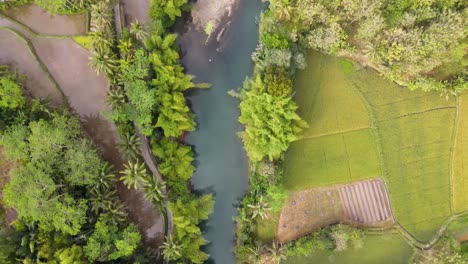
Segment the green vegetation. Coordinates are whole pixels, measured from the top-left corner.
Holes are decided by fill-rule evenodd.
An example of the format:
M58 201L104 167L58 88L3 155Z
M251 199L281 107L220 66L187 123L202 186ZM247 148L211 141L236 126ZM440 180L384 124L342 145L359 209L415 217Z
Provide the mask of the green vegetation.
M396 217L401 225L420 240L429 240L451 213L450 204L450 177L451 155L456 110L455 99L447 100L434 93L425 93L421 91L400 90L398 86L365 71L359 71L350 75L348 79L362 93L369 105L375 120L376 131L382 153L382 163L385 170L383 175L389 189L391 203ZM370 83L374 85L365 85Z
M116 260L121 261L131 261L139 256L142 248L140 234L134 225L129 223L122 205L116 194L115 178L110 166L103 162L97 150L81 130L79 121L65 110L53 110L46 103L24 98L20 77L3 72L0 78L1 88L0 103L0 113L5 114L10 118L3 119L0 137L0 144L3 149L4 158L11 161L16 165L8 171L9 182L3 187L3 203L8 207L14 208L18 214L12 226L7 226L6 219L2 209L0 230L2 234L2 250L0 257L3 263L15 263L19 261L26 263L46 262L51 263L66 263L65 260L75 263Z
M296 263L300 264L313 263L335 263L340 264L353 263L372 264L376 263L391 264L407 264L413 253L413 249L400 234L384 233L376 235L370 234L364 236L361 247L350 249L340 252L334 252L330 250L330 242L319 237L314 233L309 240L305 237L298 240L291 248L291 253L295 254L282 263Z
M296 63L302 52L297 46L307 49L314 49L330 54L351 58L376 69L389 79L408 85L410 89L434 90L447 94L457 94L468 88L466 84L466 40L467 6L466 2L457 0L434 0L421 2L416 0L401 1L385 0L372 1L364 0L343 1L313 0L271 0L270 10L263 14L261 29L262 42L255 56L257 64L271 64L279 66ZM279 41L278 36L285 37L287 41ZM281 43L289 42L289 47Z
M361 70L347 72L334 59L314 53L308 63L323 65L320 69L311 69L298 74L297 87L299 113L304 115L307 121L316 126L306 132L309 139L293 143L285 158L285 175L282 181L286 187L294 190L340 183L347 183L361 179L382 177L386 180L394 213L400 224L419 239L424 240L431 238L451 213L450 206L450 155L455 114L454 100L447 100L437 95L416 91L403 90L369 71ZM342 102L341 96L356 100L349 109ZM341 95L332 91L342 91ZM363 94L363 99L359 99L359 94ZM364 104L368 104L369 114ZM334 78L327 78L330 73ZM368 124L371 117L373 124ZM373 128L363 128L367 125Z
M466 154L468 151L468 139L466 136L468 129L468 99L466 93L458 98L458 120L452 165L452 197L453 209L457 214L468 210L468 155Z
M241 113L239 119L240 123L245 124L247 128L241 134L247 154L252 161L260 161L267 156L269 160L278 159L281 155L288 147L290 143L298 139L298 134L301 130L301 128L306 126L305 124L295 112L297 108L290 98L284 97L276 97L265 93L257 95L256 91L245 92L245 99L240 103Z
M92 40L90 36L86 35L82 36L73 36L72 39L78 44L84 48L90 50L92 46L91 47Z
M269 9L263 13L260 25L260 43L252 56L255 66L254 77L245 84L242 92L237 96L241 98L241 120L247 127L241 135L251 162L250 193L244 198L237 221L237 255L246 263L266 252L257 246L270 242L272 237L267 228L255 228L244 223L262 203L271 204L267 194L272 185L294 190L378 177L383 177L388 185L391 202L397 221L417 239L428 241L451 215L450 198L451 149L453 141L456 106L451 95L457 95L466 89L465 53L467 6L461 1L373 1L271 0ZM296 90L291 92L289 80L295 79L297 70L306 68L306 52L311 49L347 58L375 69L389 79L408 86L405 90L348 60L335 60L313 52L307 71L300 74L295 84ZM277 97L293 95L295 102L279 110L262 106L263 113L252 111L260 102L249 98L264 93ZM296 132L291 133L291 125L282 125L289 119L281 118L282 122L272 121L270 113L278 113L287 109L294 109L310 126L303 129L302 137ZM261 175L258 164L268 157L274 164L273 177ZM369 264L381 260L386 252L381 247ZM292 139L280 145L271 143L278 138ZM352 259L355 249L338 254ZM408 262L408 254L402 254L401 262ZM435 90L446 97L442 98L437 94L424 92ZM256 225L276 221L267 218ZM396 251L403 249L396 243ZM462 185L456 188L462 193Z
M207 84L194 84L192 80L193 76L186 75L180 61L176 35L168 32L175 20L187 6L187 1L170 0L168 1L151 1L149 13L153 21L149 35L138 22L131 25L129 32L124 29L117 45L112 42L102 41L113 33L96 34L94 43L97 45L104 44L110 52L116 47L120 52L109 56L121 56L119 60L110 59L107 77L111 85L108 94L108 102L113 111L108 115L117 125L123 140L121 146L123 153L129 160L122 179L127 186L139 189L145 193L145 197L164 213L170 210L174 230L166 239L161 249L164 258L169 261L189 263L202 263L208 259L208 255L199 249L208 242L203 237L199 226L200 222L206 220L211 212L214 204L212 195L198 196L190 192L189 181L195 169L193 165L194 157L192 149L178 140L185 132L194 130L196 125L193 114L187 105L184 92L192 88L209 88ZM133 125L145 136L150 137L152 151L157 160L158 169L166 182L159 181L149 174L145 164L138 160L140 147L138 135L133 133Z
M285 159L285 176L283 180L284 186L291 190L299 190L313 187L344 183L373 178L380 176L381 172L379 156L377 149L375 137L371 129L364 129L335 135L327 135L316 138L303 140L293 143L287 153Z

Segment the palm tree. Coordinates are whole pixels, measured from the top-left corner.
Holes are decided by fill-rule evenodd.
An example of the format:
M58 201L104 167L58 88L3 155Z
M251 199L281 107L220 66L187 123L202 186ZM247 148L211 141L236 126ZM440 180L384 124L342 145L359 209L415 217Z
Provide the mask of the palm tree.
M92 49L95 50L100 50L109 49L112 45L112 37L109 37L108 34L106 34L102 32L90 32L89 34L91 38L91 42L90 44Z
M124 89L120 87L112 87L108 89L106 102L111 108L112 109L116 109L124 105L126 102Z
M128 188L132 187L135 189L137 189L141 183L145 182L147 177L146 175L147 173L145 166L145 164L137 159L135 162L130 160L129 159L128 164L125 164L125 170L122 171L123 176L120 178L127 187Z
M111 26L112 16L112 12L109 4L104 1L100 1L95 4L91 5L91 18L98 32L99 31L104 32L108 28Z
M110 188L115 182L115 175L112 171L113 166L106 162L101 168L98 177L96 184L93 186L96 188Z
M150 201L154 204L158 205L160 209L160 211L165 212L164 201L166 197L165 192L164 192L166 187L164 182L162 180L161 182L151 175L148 175L148 178L143 188L144 192L144 196L146 200Z
M115 59L112 54L108 49L99 49L94 51L92 57L90 57L89 65L93 68L94 68L97 74L99 75L103 72L111 76L116 66L116 62Z
M100 210L101 210L105 211L107 209L112 208L113 202L114 204L117 199L117 195L116 190L113 189L108 187L98 187L94 186L90 191L90 197L89 199L91 203L91 209L94 213L98 214Z
M120 40L118 46L117 46L123 57L124 58L127 60L132 57L132 53L131 55L132 49L132 43L131 39L123 40L124 39Z
M124 157L125 158L129 160L136 160L140 155L140 150L141 142L138 136L134 133L127 133L123 135L119 144L119 148L121 152Z
M176 243L173 239L172 235L168 235L170 236L166 237L165 241L162 246L159 247L162 251L163 256L166 261L176 260L180 258L182 256L181 251L182 247Z
M106 208L104 208L104 213L102 214L101 215L106 222L111 225L118 225L127 221L127 214L124 207L123 206L120 202L115 202L111 204Z
M264 197L262 196L260 196L257 203L252 205L247 205L248 207L252 209L252 219L259 217L262 219L264 219L268 218L268 211L271 209L266 201L264 201Z
M275 242L273 242L272 245L268 250L270 252L271 256L271 260L276 264L281 264L279 263L283 260L286 260L286 257L284 249L279 243Z
M134 35L136 39L141 41L145 39L147 35L147 34L144 30L143 25L138 22L138 20L132 23L131 24L130 29L130 33Z
M378 47L371 43L369 43L365 48L363 51L364 53L369 59L372 63L374 63L378 64L382 62L381 56L380 55L380 51Z
M273 8L276 18L280 21L289 21L291 18L294 11L292 4L288 3L284 3L283 1L279 0L277 0L274 4Z
M263 247L261 246L256 246L252 248L250 247L249 246L249 250L251 254L249 256L249 263L252 263L257 264L261 263L261 257L263 249Z

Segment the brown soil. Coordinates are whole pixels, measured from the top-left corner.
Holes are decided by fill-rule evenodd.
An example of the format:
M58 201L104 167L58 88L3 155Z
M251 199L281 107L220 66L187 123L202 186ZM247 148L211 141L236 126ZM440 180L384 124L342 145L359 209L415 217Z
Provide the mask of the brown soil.
M25 82L24 84L28 92L35 98L43 98L50 97L52 106L59 106L64 102L61 94L52 81L48 77L47 73L41 68L41 64L39 63L27 44L26 41L13 32L5 29L0 29L0 55L0 64L6 64L19 73L26 76Z
M332 188L316 188L308 190L295 192L291 194L285 203L285 206L282 211L279 220L276 238L279 242L283 243L288 242L310 233L314 230L340 221L344 215L341 206L338 191Z
M128 25L133 22L138 21L143 24L146 24L150 22L150 19L148 14L149 6L149 0L121 0L121 3L123 7L125 16L125 21L127 25Z
M160 212L154 207L152 203L145 200L142 192L133 189L129 189L119 182L118 189L121 199L128 212L131 221L137 225L141 233L146 246L156 249L164 242L164 218Z
M107 82L104 76L97 76L95 72L88 66L88 61L91 54L76 43L71 39L60 39L39 37L31 39L40 60L45 64L56 81L70 102L70 106L81 116L88 116L94 114L99 114L103 107L106 98Z
M276 237L279 242L288 242L310 233L319 228L327 226L334 223L343 222L365 227L385 227L393 225L394 223L385 187L382 180L367 180L343 185L337 185L330 187L321 187L292 193L287 200L280 216Z
M39 34L58 35L83 35L87 33L86 14L70 15L51 15L37 5L32 4L30 5L25 5L7 10L5 14L30 28L34 32Z

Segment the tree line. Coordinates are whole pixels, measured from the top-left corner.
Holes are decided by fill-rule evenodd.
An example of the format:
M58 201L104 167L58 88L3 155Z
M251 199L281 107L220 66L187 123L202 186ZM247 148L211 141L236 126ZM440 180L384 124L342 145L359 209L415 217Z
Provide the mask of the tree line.
M12 224L6 222L4 211L0 215L0 263L80 263L118 261L125 263L132 263L150 258L141 241L141 236L136 227L130 223L124 208L117 195L115 174L111 166L102 160L100 153L82 130L79 120L66 109L52 109L45 100L30 99L23 95L22 77L4 70L0 76L0 113L2 120L0 127L0 146L3 150L3 162L10 161L13 165L4 177L9 177L8 183L0 188L3 194L0 207L14 208L18 215Z

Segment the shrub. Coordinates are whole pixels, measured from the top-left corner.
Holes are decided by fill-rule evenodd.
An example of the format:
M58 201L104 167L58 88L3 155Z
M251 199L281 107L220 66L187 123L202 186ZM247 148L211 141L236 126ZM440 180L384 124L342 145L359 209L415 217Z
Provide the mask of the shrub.
M287 96L291 93L292 89L292 81L290 78L286 68L270 67L265 72L263 81L266 88L266 92L271 95L276 96Z
M270 49L288 49L289 47L289 42L287 37L282 35L276 34L271 34L265 33L260 36L260 42Z

